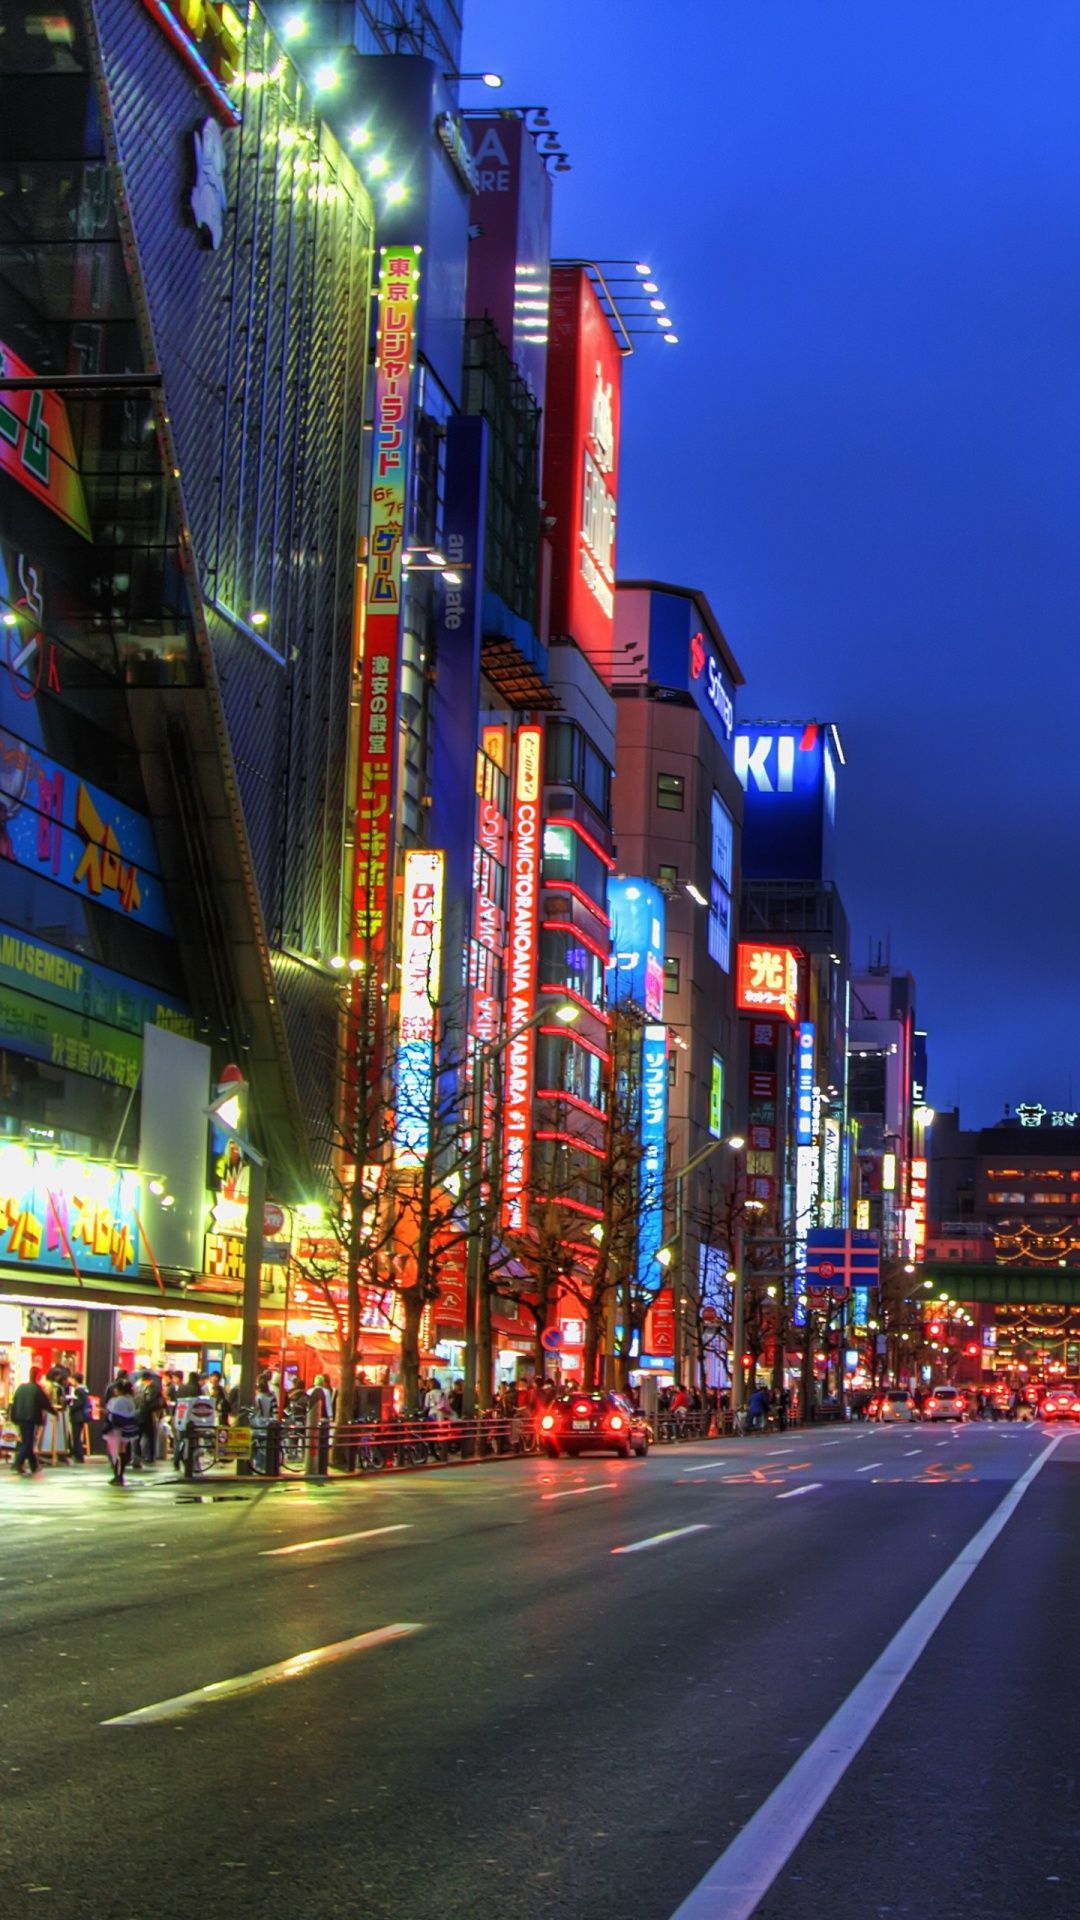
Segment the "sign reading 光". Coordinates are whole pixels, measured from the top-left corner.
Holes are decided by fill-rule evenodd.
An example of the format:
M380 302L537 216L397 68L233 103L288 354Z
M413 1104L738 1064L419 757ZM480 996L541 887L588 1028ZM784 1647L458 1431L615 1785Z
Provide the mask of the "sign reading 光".
M739 943L737 951L737 1008L750 1012L765 1010L777 1011L792 1024L796 1023L798 998L798 956L792 948L767 946L756 943Z
M516 1036L507 1047L503 1090L504 1146L503 1194L506 1225L520 1231L526 1221L533 1078L532 1031L517 1032L533 1014L536 988L541 795L543 775L543 730L539 725L522 726L517 733L512 805L509 927L506 1013L507 1031Z
M398 1091L394 1155L398 1167L421 1165L430 1147L430 1116L433 1086L436 1009L439 994L444 882L444 854L440 851L411 850L405 855L402 927L402 964L397 1065Z

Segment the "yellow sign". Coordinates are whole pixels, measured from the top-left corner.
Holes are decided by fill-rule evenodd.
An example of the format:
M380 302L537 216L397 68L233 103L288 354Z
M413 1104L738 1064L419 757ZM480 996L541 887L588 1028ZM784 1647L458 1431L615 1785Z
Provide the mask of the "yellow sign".
M227 1426L219 1429L217 1439L217 1453L219 1459L250 1459L252 1454L253 1437L252 1428L244 1426Z

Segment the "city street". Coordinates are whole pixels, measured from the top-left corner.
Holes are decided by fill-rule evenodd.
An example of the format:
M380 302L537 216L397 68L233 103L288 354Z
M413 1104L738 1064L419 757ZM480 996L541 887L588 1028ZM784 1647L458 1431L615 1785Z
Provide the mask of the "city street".
M766 1920L922 1920L933 1911L1073 1920L1080 1907L1072 1620L1080 1561L1080 1434L1002 1425L854 1427L655 1449L647 1460L517 1461L322 1487L213 1484L196 1501L163 1470L120 1493L95 1469L0 1481L4 1739L0 1906L6 1920L74 1906L106 1919L169 1899L206 1915L247 1912L332 1916L600 1920L729 1920L754 1913ZM919 1634L900 1630L970 1545L977 1563L919 1655ZM824 1804L814 1809L791 1771L845 1701L851 1766L830 1776L840 1742L830 1734L807 1763ZM895 1635L886 1705L861 1683ZM723 1855L778 1787L742 1852ZM998 1538L986 1525L1012 1497ZM747 1861L765 1883L745 1892Z

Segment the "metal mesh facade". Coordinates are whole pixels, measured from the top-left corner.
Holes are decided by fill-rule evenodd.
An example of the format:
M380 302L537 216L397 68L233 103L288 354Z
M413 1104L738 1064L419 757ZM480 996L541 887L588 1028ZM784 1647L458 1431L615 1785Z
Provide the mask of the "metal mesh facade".
M192 220L193 136L209 117L209 102L195 76L143 7L130 0L93 0L124 183L179 465L200 591L220 686L264 923L271 948L325 960L342 945L345 794L372 244L371 208L364 189L260 15L249 10L241 125L223 129L227 202L220 248L208 247ZM325 1109L327 1089L314 1036L329 1014L334 989L319 973L275 960L295 1067L308 1114Z

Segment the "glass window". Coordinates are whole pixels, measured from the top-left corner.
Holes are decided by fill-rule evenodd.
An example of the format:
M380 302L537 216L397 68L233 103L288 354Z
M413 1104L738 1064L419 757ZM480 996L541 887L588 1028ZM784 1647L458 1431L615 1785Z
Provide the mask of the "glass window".
M729 891L732 885L734 828L732 817L716 792L713 792L711 807L711 863L713 873Z
M664 993L678 993L680 986L680 962L677 957L669 956L664 959Z
M539 977L541 985L571 989L597 1007L602 1003L604 972L603 964L595 953L572 934L562 929L542 928L540 939Z
M673 1047L669 1053L668 1058L668 1082L669 1088L675 1088L677 1080L677 1050Z
M563 782L576 784L579 740L578 730L573 724L565 721L553 721L548 723L546 732L545 767L546 783Z
M684 791L685 783L682 775L660 772L657 776L656 804L659 809L682 811L684 807Z
M677 886L679 877L678 866L671 864L661 863L658 868L658 883L662 886Z
M711 882L708 924L708 948L711 958L726 972L730 970L731 944L731 897L727 890L714 875Z

